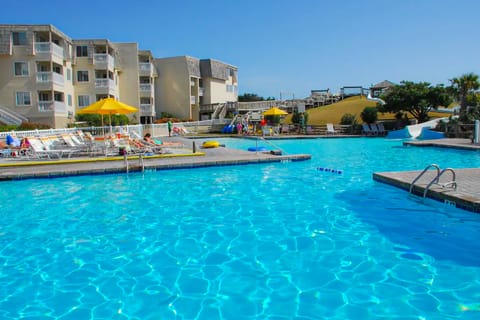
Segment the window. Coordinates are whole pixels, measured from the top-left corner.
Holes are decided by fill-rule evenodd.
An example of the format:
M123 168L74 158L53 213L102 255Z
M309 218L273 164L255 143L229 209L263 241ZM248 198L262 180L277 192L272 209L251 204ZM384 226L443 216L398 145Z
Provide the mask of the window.
M71 69L67 68L66 72L67 71L66 77L67 75L67 80L70 81L71 79Z
M77 71L77 81L80 82L88 82L89 80L88 75L88 71Z
M72 95L68 94L67 97L67 102L68 106L72 106Z
M88 57L88 47L86 46L76 46L76 56L79 57Z
M80 107L84 107L89 105L90 104L89 100L89 96L87 95L79 95L78 98L78 106Z
M30 92L16 92L16 105L19 106L27 106L31 105Z
M27 37L26 32L13 32L12 35L13 41L13 45L27 45Z
M15 76L27 76L29 75L28 64L25 62L14 62L14 70Z

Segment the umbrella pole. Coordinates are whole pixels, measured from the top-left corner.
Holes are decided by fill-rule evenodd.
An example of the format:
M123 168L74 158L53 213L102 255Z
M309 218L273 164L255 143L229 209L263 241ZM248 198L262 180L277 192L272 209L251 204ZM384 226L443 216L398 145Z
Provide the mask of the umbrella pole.
M100 114L101 115L101 119L102 131L102 135L105 137L104 123L103 116L104 115Z
M109 113L109 125L110 135L112 135L112 126L111 117L111 113Z

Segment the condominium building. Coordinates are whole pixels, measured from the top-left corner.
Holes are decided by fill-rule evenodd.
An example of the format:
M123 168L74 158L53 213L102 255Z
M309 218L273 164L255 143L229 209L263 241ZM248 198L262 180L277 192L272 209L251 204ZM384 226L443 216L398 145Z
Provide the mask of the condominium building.
M73 46L71 38L67 36L51 25L0 25L0 86L0 108L4 111L0 113L0 120L7 123L11 120L26 120L33 122L44 123L53 127L64 127L69 122L73 121L75 108L73 101L74 93L72 73Z
M209 119L212 115L214 110L213 106L219 106L230 102L234 103L238 101L238 84L237 67L212 59L199 59L188 56L172 57L155 59L154 63L158 70L160 70L155 92L157 104L157 112L160 111L168 113L184 119L198 120L201 119Z
M202 60L188 56L156 59L149 50L139 50L137 43L115 43L105 39L72 39L51 25L0 25L0 107L0 123L18 123L25 121L46 124L55 128L65 127L74 122L76 112L102 98L111 97L138 108L140 112L129 115L134 123L152 123L163 111L178 118L195 120L212 117L212 110L204 107L238 101L238 91L237 68L216 60L206 59Z

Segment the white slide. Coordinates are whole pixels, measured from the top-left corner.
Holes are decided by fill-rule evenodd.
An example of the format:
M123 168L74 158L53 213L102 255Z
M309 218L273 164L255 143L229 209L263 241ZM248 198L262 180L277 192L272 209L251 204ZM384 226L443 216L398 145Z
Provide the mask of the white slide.
M440 118L414 125L409 125L404 128L399 130L391 131L388 133L387 138L392 139L402 139L411 138L415 139L419 137L422 133L422 130L425 128L431 129L436 127L439 121L445 120L449 118L447 117L443 117L445 118Z
M371 93L368 93L367 98L367 100L374 101L381 104L381 105L385 105L385 101L379 98L373 98L371 95Z

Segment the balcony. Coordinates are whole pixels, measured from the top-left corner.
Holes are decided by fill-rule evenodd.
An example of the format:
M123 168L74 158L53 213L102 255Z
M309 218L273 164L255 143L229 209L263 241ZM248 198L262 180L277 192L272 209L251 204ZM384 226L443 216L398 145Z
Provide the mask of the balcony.
M140 104L140 116L155 116L156 114L155 109L153 104Z
M38 111L43 112L66 112L66 106L64 102L58 101L39 101L38 104Z
M95 87L98 88L115 88L115 83L112 79L108 79L104 78L105 79L95 79Z
M142 97L153 97L154 95L154 89L152 84L148 83L140 83L139 88L141 98Z
M99 78L95 79L95 85L96 93L99 94L116 95L117 91L116 85L114 80L106 78Z
M36 79L37 83L42 84L56 84L62 86L64 85L64 76L55 72L37 72L37 76Z
M146 76L153 77L155 73L155 69L152 63L139 63L139 74L142 76Z
M54 43L50 42L36 42L35 45L35 53L37 57L38 60L52 60L54 56L62 61L63 61L64 56L64 52L63 48Z
M151 92L153 91L153 87L152 84L148 83L141 83L140 86L140 91L143 92Z
M100 68L104 68L109 70L113 70L115 66L115 62L113 57L111 55L107 54L94 54L93 61L95 66Z

